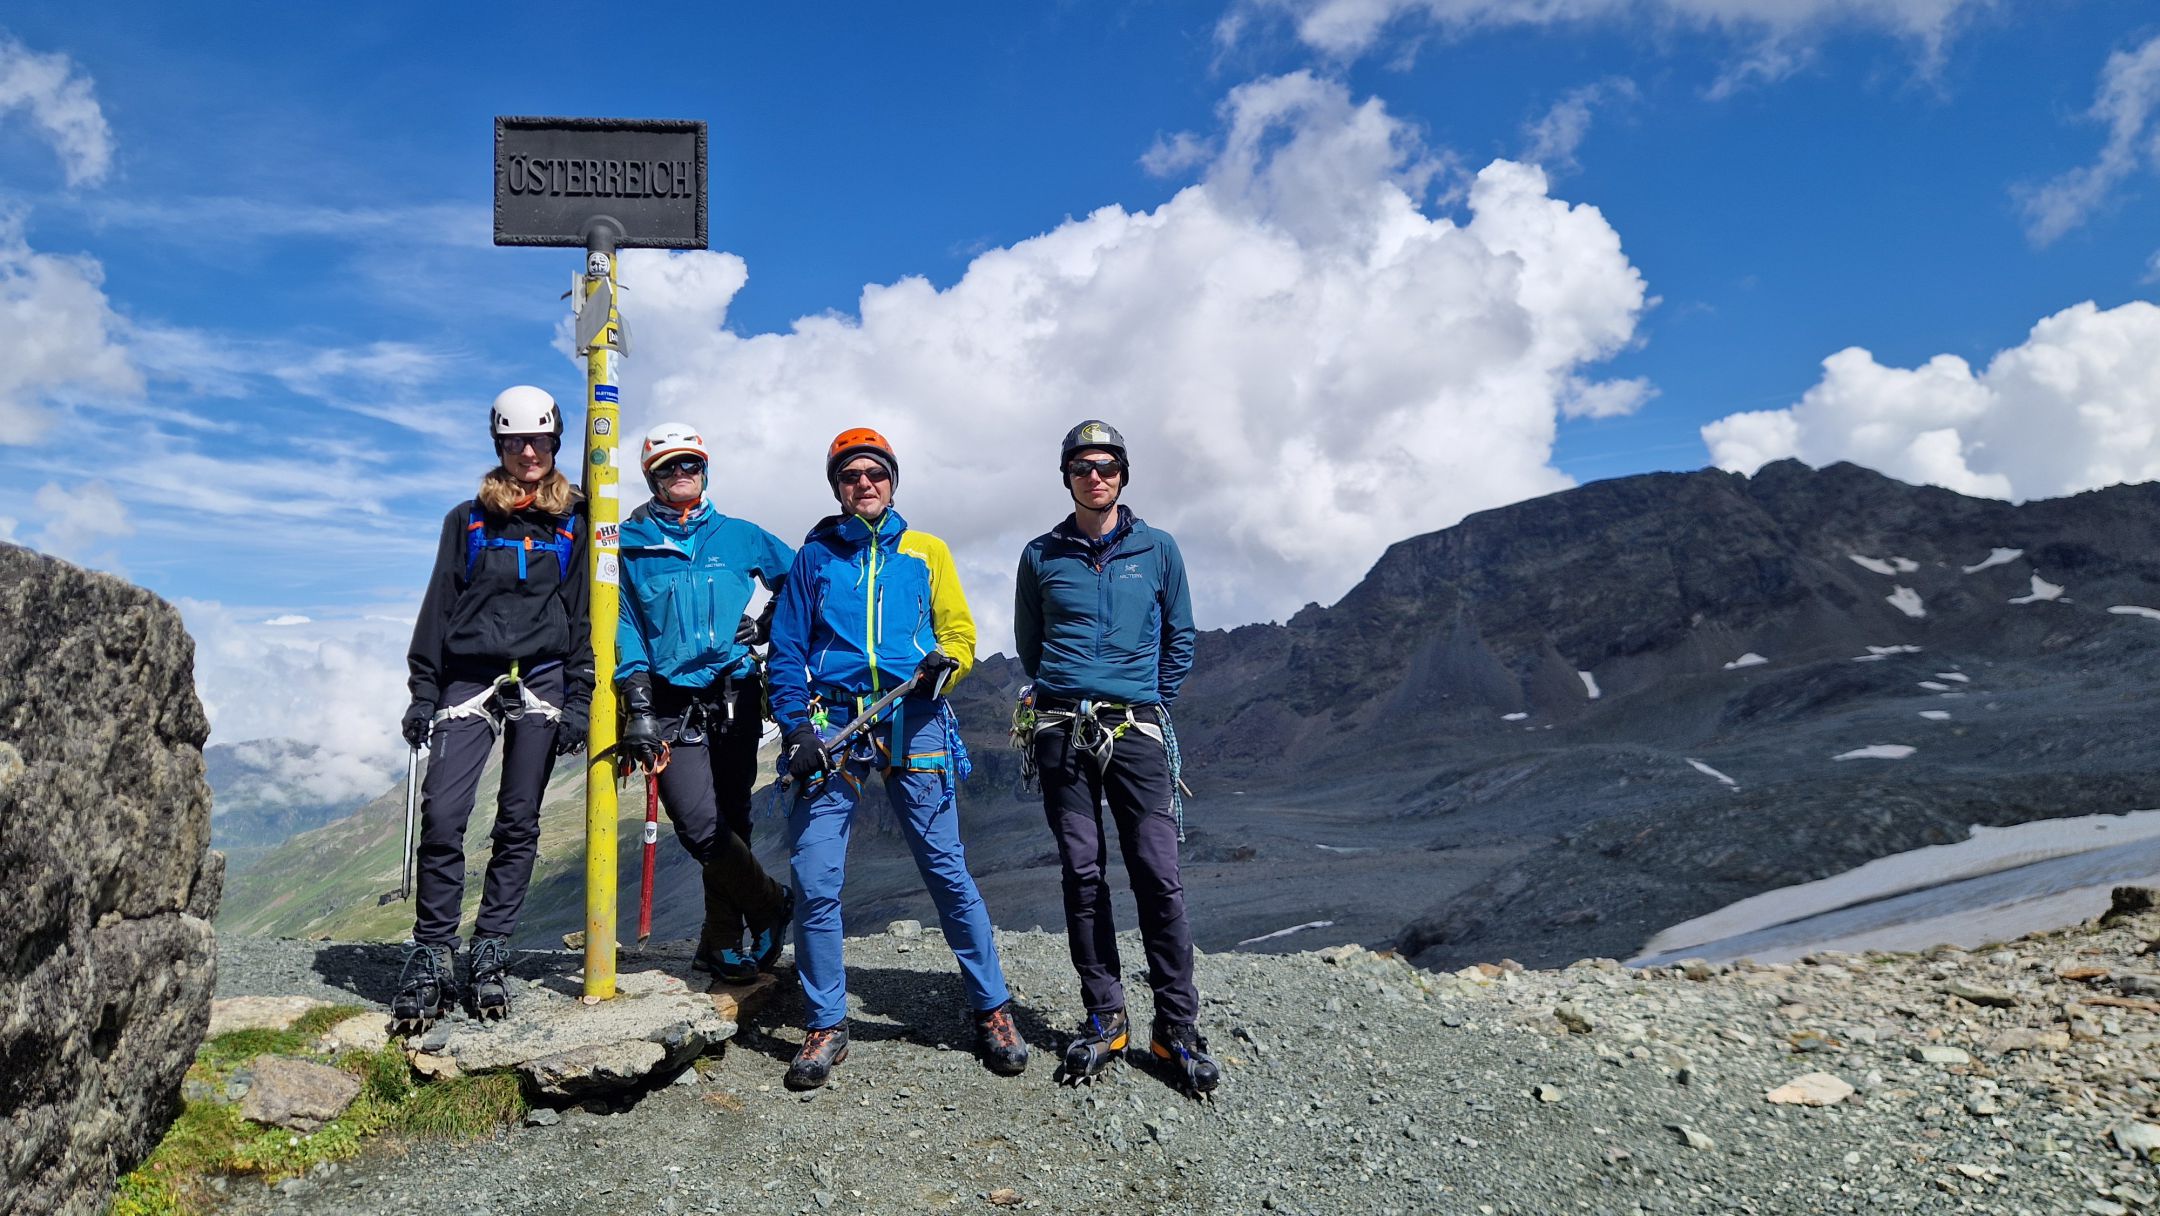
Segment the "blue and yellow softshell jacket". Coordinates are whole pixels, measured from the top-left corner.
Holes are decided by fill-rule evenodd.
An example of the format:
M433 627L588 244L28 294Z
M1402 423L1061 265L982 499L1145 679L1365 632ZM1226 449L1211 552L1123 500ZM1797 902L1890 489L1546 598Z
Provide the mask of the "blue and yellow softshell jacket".
M910 528L896 510L890 508L873 524L857 516L829 517L810 530L777 596L768 657L768 692L774 718L784 733L808 723L813 695L829 706L873 699L910 677L931 649L939 649L960 663L951 683L965 677L974 664L976 632L950 552L943 540Z
M1152 529L1120 505L1118 526L1098 542L1080 531L1071 516L1023 549L1016 580L1015 631L1019 656L1039 695L1131 705L1173 702L1193 662L1196 639L1184 562L1169 533Z
M755 579L777 593L793 560L793 551L775 536L749 521L725 516L703 498L688 514L649 503L635 510L620 530L621 594L618 633L619 662L613 677L618 681L639 671L650 671L654 679L681 688L707 688L723 678L749 674L755 656L735 640L738 623L753 596Z

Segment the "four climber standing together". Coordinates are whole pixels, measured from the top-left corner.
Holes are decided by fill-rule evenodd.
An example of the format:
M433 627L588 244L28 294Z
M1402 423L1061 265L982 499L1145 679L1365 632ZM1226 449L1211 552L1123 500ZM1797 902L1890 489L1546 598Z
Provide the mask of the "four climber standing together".
M793 1089L822 1086L849 1051L841 901L852 822L873 772L920 872L956 961L983 1063L1002 1076L1022 1073L1028 1060L987 909L961 842L956 793L971 767L947 691L974 666L976 630L949 548L893 507L902 467L892 444L866 427L843 431L829 446L823 475L838 507L793 549L756 524L723 514L708 495L711 449L692 426L666 422L648 433L639 457L651 496L620 528L617 690L622 714L615 764L651 773L683 848L702 866L705 913L696 964L736 983L775 968L790 932L805 1005L804 1042L784 1078ZM1137 900L1155 1012L1149 1050L1193 1094L1215 1089L1220 1074L1196 1028L1197 998L1177 850L1182 835L1175 736L1167 711L1192 664L1195 637L1182 559L1173 540L1118 503L1131 471L1123 438L1104 422L1086 421L1065 437L1058 464L1075 510L1022 553L1014 612L1020 658L1035 683L1016 722L1061 859L1068 938L1085 1008L1057 1077L1087 1081L1126 1050L1129 1031L1106 880L1102 806L1109 806ZM460 1001L454 949L463 891L463 832L495 737L506 741L493 849L463 981L475 1017L508 1015L507 952L536 854L539 803L556 756L582 747L592 686L582 501L554 465L562 431L560 409L544 390L518 385L497 397L490 420L500 459L474 500L451 509L409 653L408 743L428 750L415 928L391 1014L399 1030L422 1030ZM768 715L780 731L791 874L785 887L766 874L749 846L758 741ZM758 584L772 594L760 617L748 612Z

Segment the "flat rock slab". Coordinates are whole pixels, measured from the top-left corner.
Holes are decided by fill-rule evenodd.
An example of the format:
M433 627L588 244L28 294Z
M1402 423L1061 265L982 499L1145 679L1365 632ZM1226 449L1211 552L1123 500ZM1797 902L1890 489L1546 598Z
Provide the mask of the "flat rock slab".
M588 1005L572 994L536 984L516 993L512 1017L500 1022L480 1022L457 1018L407 1042L417 1062L424 1059L436 1076L515 1070L538 1095L569 1099L636 1088L663 1078L732 1037L737 1027L708 994L693 991L684 980L657 970L619 974L615 999Z
M1774 1104L1820 1107L1835 1105L1855 1093L1854 1087L1836 1076L1819 1071L1802 1075L1766 1093L1766 1100Z
M358 1014L344 1020L329 1028L321 1038L322 1049L332 1052L347 1050L376 1051L386 1046L389 1040L389 1020L387 1014L371 1012Z
M210 1022L205 1037L214 1037L234 1031L254 1029L285 1030L310 1010L329 1006L328 1001L302 996L243 996L214 1000L211 1004Z
M254 1122L309 1133L343 1113L362 1089L361 1079L341 1070L316 1063L266 1054L255 1057L248 1067L252 1079L240 1106L241 1116Z
M778 977L770 973L761 973L752 981L742 984L726 984L716 980L710 986L710 994L714 1007L721 1017L737 1023L769 1002L778 991Z

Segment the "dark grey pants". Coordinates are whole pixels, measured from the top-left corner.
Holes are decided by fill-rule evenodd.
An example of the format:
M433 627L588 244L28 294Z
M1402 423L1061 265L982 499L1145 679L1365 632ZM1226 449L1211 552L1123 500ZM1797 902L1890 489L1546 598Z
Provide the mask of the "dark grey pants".
M704 935L715 946L733 946L741 941L745 927L763 929L779 916L785 897L784 889L765 873L751 849L751 797L757 774L757 749L763 721L763 689L758 679L734 680L723 701L720 690L680 690L657 682L654 687L655 708L670 748L667 767L657 776L661 801L685 849L703 868L706 917Z
M1116 741L1107 771L1098 771L1096 760L1072 748L1069 728L1038 729L1034 742L1047 819L1059 845L1069 948L1089 1013L1119 1010L1125 1005L1110 894L1104 868L1106 841L1100 807L1107 800L1138 909L1157 1023L1193 1023L1197 1014L1191 934L1184 907L1176 825L1170 809L1171 778L1163 745L1133 730ZM1134 710L1143 720L1155 721L1151 708Z
M422 824L417 853L416 943L448 946L456 941L464 890L466 828L475 803L478 784L493 747L494 734L486 717L470 716L438 722L432 735L430 757L423 784ZM488 861L474 935L507 938L514 933L537 853L540 804L554 764L555 723L535 711L504 725L504 756ZM550 706L563 704L563 668L559 664L525 678L525 685ZM444 708L457 705L487 690L486 683L455 680L444 691Z

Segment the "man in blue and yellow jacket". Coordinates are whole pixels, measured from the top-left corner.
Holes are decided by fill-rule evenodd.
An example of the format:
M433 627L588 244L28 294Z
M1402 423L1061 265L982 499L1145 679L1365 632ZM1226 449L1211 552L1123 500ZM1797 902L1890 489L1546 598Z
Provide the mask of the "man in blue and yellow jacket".
M812 528L788 572L772 618L768 678L773 715L784 735L783 765L798 789L789 811L797 968L806 999L806 1038L785 1079L791 1088L815 1089L848 1054L841 894L851 819L871 769L881 770L888 799L936 907L944 936L955 954L976 1020L979 1050L990 1069L1008 1076L1023 1071L1028 1054L1015 1025L988 914L966 862L958 831L956 789L966 764L955 717L942 693L974 665L975 630L950 552L942 540L911 528L891 505L899 470L891 445L874 430L843 431L828 448L827 479L843 511ZM868 729L831 755L824 741L911 676L916 686Z

